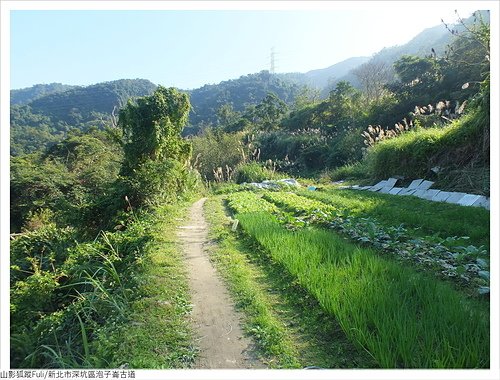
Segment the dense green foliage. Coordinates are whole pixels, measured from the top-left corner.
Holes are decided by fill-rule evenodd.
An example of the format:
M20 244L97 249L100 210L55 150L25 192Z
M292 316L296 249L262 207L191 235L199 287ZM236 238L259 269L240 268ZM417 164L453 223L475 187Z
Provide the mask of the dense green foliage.
M180 93L174 88L165 88L160 86L151 96L140 98L135 102L130 101L120 112L118 125L122 128L123 132L125 159L124 173L129 174L147 161L162 161L170 159L185 161L190 153L190 145L181 138L180 134L187 120L190 103L187 95Z
M194 166L199 172L205 181L214 181L218 168L222 171L223 179L227 180L232 178L234 168L240 163L245 161L245 154L242 142L243 137L241 133L228 134L223 132L219 129L215 129L207 128L201 135L191 138L193 148Z
M92 130L86 133L73 132L64 140L42 153L18 156L11 158L11 179L10 183L11 199L11 229L14 233L22 228L30 230L36 228L40 218L49 220L60 226L71 225L90 230L106 224L109 215L96 212L98 207L113 192L113 183L117 180L123 156L122 150L116 139L116 130L109 129L104 131Z
M182 130L187 120L190 105L188 96L172 88L166 88L159 86L152 95L140 98L135 102L130 102L121 110L118 123L123 132L123 139L124 161L121 172L124 177L123 182L123 194L134 207L140 207L149 204L174 200L187 187L194 186L197 180L196 176L189 172L186 165L190 158L192 148L190 143L181 137Z
M134 80L124 79L110 82L105 82L85 87L79 87L66 91L45 96L30 102L30 106L33 113L46 115L50 116L53 120L62 121L68 124L73 124L90 120L95 117L92 115L96 113L107 114L111 114L114 107L120 107L125 105L130 98L148 95L157 87L154 84L147 80L138 79Z
M199 130L202 123L207 124L215 124L217 121L217 112L222 105L230 103L235 112L244 112L246 107L252 105L256 105L264 99L268 93L273 93L280 99L286 103L291 104L294 100L295 96L298 92L300 87L292 82L283 80L267 71L263 71L259 73L243 76L238 79L221 82L217 85L206 85L190 92L190 97L193 108L190 118L190 124L195 128L190 130L190 133L195 133Z
M11 247L11 367L18 368L114 368L124 365L134 368L185 368L190 364L194 355L190 339L190 330L186 318L189 308L187 300L187 288L181 277L172 278L166 270L184 270L173 243L160 243L165 232L162 227L175 210L171 208L152 215L138 215L128 224L125 231L103 232L95 239L85 242L81 241L76 230L71 228L63 229L50 225L45 225L36 231L24 234L13 241ZM153 273L158 281L163 278L167 279L153 287L150 283ZM159 337L157 328L168 330L170 334ZM170 255L157 253L160 249L170 249ZM144 323L148 324L149 330L134 328ZM151 348L150 353L144 346Z
M171 241L164 246L172 252L171 258L157 257L163 225L174 221L164 217L176 215L171 209L156 216L152 205L175 203L197 187L198 179L187 167L191 145L182 139L180 134L189 109L189 98L175 90L160 87L150 96L128 104L120 115L120 125L124 128L90 129L85 133L73 131L62 141L40 152L13 157L11 168L11 217L13 234L11 257L11 367L47 368L119 367L127 357L129 366L186 367L191 363L194 353L190 341L186 315L189 311L185 284L183 278L162 282L162 286L170 286L164 292L154 293L144 284L151 274L165 276L158 264L181 269L181 262ZM136 319L154 321L156 316L162 318L161 327L171 330L171 335L151 346L151 335L155 334L154 329L138 335L135 330L124 327ZM141 346L147 344L165 354L159 357L154 355L126 357L120 350L123 338ZM162 302L170 297L175 310L156 310L156 314L145 315L143 297L151 297ZM143 144L141 133L150 131L150 145Z

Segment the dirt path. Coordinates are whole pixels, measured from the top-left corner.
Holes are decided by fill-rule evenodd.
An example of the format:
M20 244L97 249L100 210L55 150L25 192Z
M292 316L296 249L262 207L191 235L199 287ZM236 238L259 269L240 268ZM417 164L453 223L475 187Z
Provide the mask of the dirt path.
M242 369L253 368L264 368L263 364L252 356L252 341L244 336L240 326L240 317L236 311L226 289L209 260L208 256L204 249L204 245L208 242L207 234L208 230L203 213L203 204L207 198L202 198L191 206L188 225L179 228L178 235L183 244L189 274L189 280L192 296L193 311L192 315L194 326L198 334L197 343L201 350L198 360L195 364L195 368L211 369L238 368Z

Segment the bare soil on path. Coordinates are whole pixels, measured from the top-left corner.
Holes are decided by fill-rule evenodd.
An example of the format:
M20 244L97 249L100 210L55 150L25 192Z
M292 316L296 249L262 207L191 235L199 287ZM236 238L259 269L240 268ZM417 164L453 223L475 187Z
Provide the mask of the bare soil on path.
M200 349L200 353L194 367L201 369L235 369L266 368L263 364L255 358L252 348L253 344L250 338L244 336L240 324L241 317L235 309L225 286L212 265L204 247L208 242L208 229L203 213L203 204L207 198L202 198L193 204L190 210L188 224L179 228L178 235L183 245L187 266L193 306L192 317L195 330L198 335L196 339L197 345Z

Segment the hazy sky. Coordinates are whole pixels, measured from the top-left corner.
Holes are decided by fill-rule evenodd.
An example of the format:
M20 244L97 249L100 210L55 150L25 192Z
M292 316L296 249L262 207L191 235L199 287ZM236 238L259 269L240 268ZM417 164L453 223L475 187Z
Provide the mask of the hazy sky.
M385 47L406 43L423 29L441 24L441 17L450 22L456 21L455 8L463 18L469 16L481 3L471 1L423 2L406 2L365 2L335 3L337 9L311 9L293 11L280 3L281 10L264 10L264 3L256 4L257 10L89 10L12 10L10 14L10 68L11 88L29 87L34 84L55 82L82 85L125 78L146 78L157 84L187 89L235 78L247 74L269 69L271 47L276 50L276 72L300 72L327 67L350 57L369 56ZM323 7L333 7L325 1Z

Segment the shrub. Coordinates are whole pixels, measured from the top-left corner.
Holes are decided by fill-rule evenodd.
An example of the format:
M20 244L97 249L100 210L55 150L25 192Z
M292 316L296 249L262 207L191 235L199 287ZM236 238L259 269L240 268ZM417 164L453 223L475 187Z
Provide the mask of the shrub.
M367 179L369 175L368 169L366 163L362 161L351 164L348 164L344 166L338 168L332 171L331 176L331 180L358 180Z
M332 168L336 168L343 165L355 162L361 160L364 146L360 137L361 133L359 129L353 128L347 131L343 134L335 139L330 146L326 162L327 167Z
M277 179L283 175L278 175L275 171L267 168L261 164L256 162L251 162L238 165L236 169L234 178L235 182L239 184L246 182L261 182L265 180Z
M214 181L214 172L218 167L225 169L226 167L234 168L244 160L242 152L241 134L236 134L218 133L208 128L203 135L192 138L194 167L200 172L202 178L208 181Z
M124 177L121 180L123 184L123 197L126 195L131 205L135 208L146 206L157 205L165 202L169 203L179 199L182 194L188 190L188 186L195 187L197 183L196 174L188 169L178 161L168 159L163 161L155 161L149 160L139 165L130 176Z

